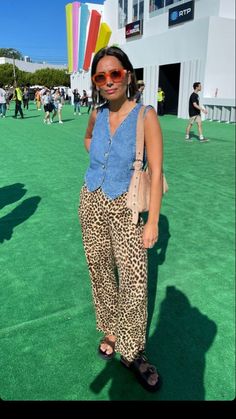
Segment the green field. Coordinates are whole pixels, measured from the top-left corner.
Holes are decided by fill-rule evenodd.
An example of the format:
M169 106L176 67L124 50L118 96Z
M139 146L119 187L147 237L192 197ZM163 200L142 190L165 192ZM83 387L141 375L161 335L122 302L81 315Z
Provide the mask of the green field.
M209 143L200 144L196 137L191 144L184 141L186 121L168 115L160 118L164 139L165 171L169 186L169 193L164 197L160 219L160 237L156 247L149 252L149 312L147 353L158 368L163 378L163 385L158 393L149 394L137 383L131 373L120 365L118 356L108 364L97 356L97 347L101 334L96 330L90 283L81 238L81 232L77 214L79 195L88 161L83 142L88 116L85 107L81 116L73 116L73 107L66 105L63 110L64 124L43 125L43 112L36 111L32 102L29 111L25 111L25 119L13 119L13 103L5 119L0 119L0 294L1 318L0 397L6 400L232 400L235 396L235 227L234 223L235 211L235 125L207 121L203 123L204 134L211 139Z

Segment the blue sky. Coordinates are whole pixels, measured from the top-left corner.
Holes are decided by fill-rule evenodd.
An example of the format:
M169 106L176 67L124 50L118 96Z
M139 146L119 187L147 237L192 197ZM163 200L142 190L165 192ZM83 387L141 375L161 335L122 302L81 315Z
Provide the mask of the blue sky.
M49 63L60 64L67 64L66 20L65 13L65 5L74 1L64 0L0 0L1 27L0 36L0 48L14 48L20 51L24 55L29 55L32 61L45 61ZM83 0L79 2L103 4L103 0L97 0L89 1Z

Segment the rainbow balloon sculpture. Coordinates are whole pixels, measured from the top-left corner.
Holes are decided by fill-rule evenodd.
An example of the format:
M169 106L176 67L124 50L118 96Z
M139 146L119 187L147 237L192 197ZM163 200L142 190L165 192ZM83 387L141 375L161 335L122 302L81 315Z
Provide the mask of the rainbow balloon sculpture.
M101 23L101 15L98 11L94 10L89 11L87 3L82 3L75 1L77 2L69 3L65 6L66 14L67 43L68 63L68 69L69 73L77 72L82 70L87 71L89 70L91 63L92 55L102 48L107 46L112 32L109 26L105 22Z

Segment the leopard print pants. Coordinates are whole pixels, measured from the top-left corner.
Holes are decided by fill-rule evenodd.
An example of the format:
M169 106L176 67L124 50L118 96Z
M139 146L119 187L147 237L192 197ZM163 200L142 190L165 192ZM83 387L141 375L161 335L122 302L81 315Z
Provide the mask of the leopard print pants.
M143 221L141 217L138 225L132 224L132 211L126 207L127 192L113 200L108 199L100 189L90 193L87 188L83 185L80 195L79 217L82 229L83 244L91 278L93 299L96 313L97 329L101 331L106 335L113 334L117 337L115 350L129 361L133 360L139 351L144 349L145 343L147 316L147 252L142 243Z

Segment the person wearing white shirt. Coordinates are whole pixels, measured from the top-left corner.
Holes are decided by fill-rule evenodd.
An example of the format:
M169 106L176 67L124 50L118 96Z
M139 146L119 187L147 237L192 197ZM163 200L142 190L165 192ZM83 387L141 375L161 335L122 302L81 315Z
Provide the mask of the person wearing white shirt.
M6 92L3 88L3 86L4 85L0 84L0 117L1 117L5 118L6 114Z

